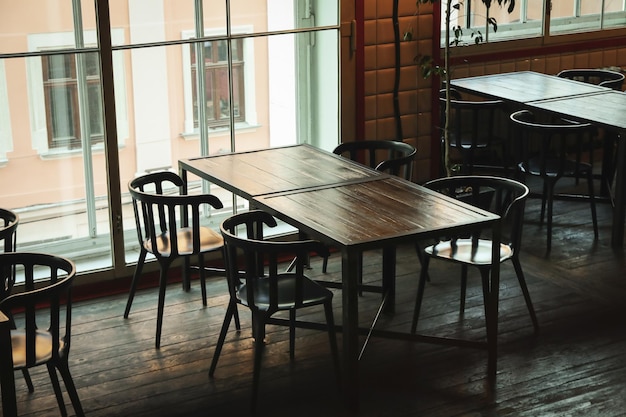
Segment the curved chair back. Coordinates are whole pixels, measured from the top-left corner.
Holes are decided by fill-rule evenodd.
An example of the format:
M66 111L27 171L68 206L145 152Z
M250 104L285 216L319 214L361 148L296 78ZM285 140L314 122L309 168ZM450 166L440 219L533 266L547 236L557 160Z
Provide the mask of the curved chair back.
M462 173L471 174L475 168L483 168L506 167L504 161L496 162L493 157L498 152L502 154L500 158L505 158L508 152L504 149L496 150L494 146L505 146L497 133L498 123L498 114L502 111L504 104L501 100L493 100L477 101L463 100L459 90L450 89L451 98L450 103L449 140L449 146L459 151L462 162ZM444 129L446 121L446 89L441 89L440 94L440 115L442 148L444 144ZM485 151L482 159L476 157L479 151Z
M251 309L262 310L268 314L283 309L297 308L303 304L303 280L307 279L304 273L309 255L314 252L321 256L328 256L328 249L322 243L313 240L291 241L285 241L265 240L263 228L274 227L278 224L272 216L266 212L254 210L232 216L224 221L220 227L224 242L229 284L231 295L237 297L243 294L237 292L241 286L240 277L245 281L245 298L239 300ZM287 274L294 280L294 285L290 288L293 293L287 295L279 293L278 278L288 275L279 269L280 264L291 259L295 259L295 267L292 273ZM258 297L258 286L260 280L267 280L269 291L266 297ZM294 304L285 303L285 300L292 300ZM244 271L243 278L238 271Z
M571 176L576 174L576 167L567 156L585 147L587 142L591 141L595 128L592 124L584 123L577 123L561 119L547 122L538 121L534 114L527 110L521 110L511 114L509 118L512 122L515 142L518 147L519 166L523 173L534 175L555 180L564 176Z
M159 259L172 259L181 256L200 253L206 243L203 239L201 221L203 217L202 208L208 205L211 208L223 208L221 201L215 196L206 194L200 195L182 195L183 180L175 173L167 171L161 171L144 175L130 181L128 186L132 199L139 244ZM176 191L175 196L167 193L172 190ZM183 212L183 220L178 219ZM213 246L206 250L215 250ZM220 241L217 246L222 246Z
M428 188L501 216L502 220L502 242L507 238L509 243L515 250L519 251L521 241L525 204L530 192L528 187L519 181L507 178L480 175L482 176L459 176L445 177L429 181L423 185Z
M16 250L16 245L17 229L19 222L19 218L17 214L7 209L0 208L0 252L12 252ZM4 269L0 270L2 277L0 284L0 301L9 295L15 282L15 272L14 268Z
M577 178L582 177L587 179L588 195L581 195L583 201L589 202L591 211L594 236L598 239L598 229L593 178L593 170L591 164L579 161L581 150L589 148L595 131L595 126L585 123L577 123L565 120L543 123L536 121L535 117L530 111L522 110L513 113L510 117L515 135L515 141L519 147L518 155L520 156L519 168L522 175L531 175L539 177L543 180L542 204L540 214L540 221L543 225L544 215L547 219L547 249L551 250L553 206L556 183L563 177ZM571 153L577 155L575 160L568 158Z
M0 301L0 311L12 320L13 328L11 333L14 369L26 369L44 364L48 365L54 389L62 415L67 415L56 376L52 377L55 368L60 372L77 415L84 415L68 367L68 356L70 351L72 307L71 290L76 273L75 264L68 259L52 255L37 253L15 252L0 254L0 269L15 268L19 274L24 276L24 284L19 292L14 291L6 298Z
M16 233L19 222L19 216L11 210L0 208L0 242L2 242L2 246L0 248L5 252L13 252L16 248Z
M417 151L415 147L405 142L385 140L363 140L359 141L347 142L338 145L332 152L358 162L364 161L365 164L379 171L384 172L401 177L408 180L412 180L413 166Z
M615 90L622 91L625 77L622 73L614 71L601 69L569 69L567 70L563 70L557 74L558 77L570 79L603 86L614 89Z

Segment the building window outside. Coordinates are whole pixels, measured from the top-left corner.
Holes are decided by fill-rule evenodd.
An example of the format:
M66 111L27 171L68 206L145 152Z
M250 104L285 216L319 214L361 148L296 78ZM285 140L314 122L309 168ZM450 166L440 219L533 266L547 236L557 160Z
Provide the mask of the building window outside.
M33 148L44 158L80 149L80 121L79 106L70 107L78 103L77 93L68 93L76 84L76 58L79 54L71 53L36 56L26 58L29 102L31 114L30 121ZM83 109L89 120L89 126L82 126L91 130L92 145L103 144L103 117L99 67L97 52L86 52L80 54L84 59L83 67L86 80L87 92L83 105ZM74 39L73 32L28 34L29 51L37 52L58 50L72 47ZM129 121L127 111L126 88L117 88L115 94L118 134L118 145L122 147L129 136ZM116 86L125 86L125 70L122 54L116 54L113 59ZM97 45L96 30L86 30L85 34L85 45L90 48ZM124 33L122 29L112 29L111 34L114 43L123 43ZM56 124L57 133L53 132L53 124ZM46 63L46 59L54 61ZM55 92L48 91L57 88Z
M49 149L58 148L66 148L73 149L81 147L82 132L89 132L91 144L102 143L104 136L102 113L102 98L100 82L98 57L96 53L82 54L87 102L83 107L88 115L86 119L88 126L81 126L79 88L78 66L81 56L74 54L42 56L42 67L48 142Z
M230 123L228 58L227 49L228 45L226 40L204 42L205 78L206 120L208 126L213 128L228 127ZM243 39L231 40L232 50L233 111L235 122L245 122L245 101ZM198 96L197 79L198 63L196 57L196 44L189 45L190 51L193 106L193 116L194 128L198 128Z

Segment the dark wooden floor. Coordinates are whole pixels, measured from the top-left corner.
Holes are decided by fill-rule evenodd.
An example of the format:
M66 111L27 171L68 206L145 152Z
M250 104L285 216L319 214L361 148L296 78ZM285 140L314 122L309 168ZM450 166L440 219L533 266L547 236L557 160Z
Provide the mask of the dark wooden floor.
M545 229L538 226L538 202L530 200L527 209L523 252L521 258L542 330L534 335L511 265L503 265L500 313L500 352L495 390L491 393L486 382L486 355L484 351L393 340L372 339L360 363L361 416L626 416L626 282L623 251L610 249L610 206L600 205L600 240L594 242L587 203L559 202L555 209L553 251L545 254ZM125 294L75 303L70 365L87 416L248 416L251 381L251 346L248 314L242 309L243 332L230 332L214 380L207 376L227 298L223 280L218 278L209 283L209 307L202 308L198 283L186 294L177 283L168 289L162 348L154 350L156 290L150 289L139 292L128 321L122 318ZM330 358L326 334L311 330L299 330L294 363L289 362L285 328L270 327L262 375L258 416L344 416ZM419 331L442 335L461 335L475 340L485 337L479 281L476 275L471 275L466 311L462 318L458 312L458 271L433 262ZM394 316L384 315L378 325L382 328L409 329L419 265L412 247L400 249L398 264L398 305ZM59 413L45 371L33 371L36 393L28 395L20 374L16 374L20 415L53 416ZM360 298L361 319L364 325L374 316L379 296L371 293ZM380 274L380 256L369 252L365 258L365 279L374 281ZM338 254L331 257L328 275L337 279L340 264ZM320 262L314 261L310 274L320 276ZM339 292L335 298L337 320L341 317ZM313 311L312 318L322 317Z

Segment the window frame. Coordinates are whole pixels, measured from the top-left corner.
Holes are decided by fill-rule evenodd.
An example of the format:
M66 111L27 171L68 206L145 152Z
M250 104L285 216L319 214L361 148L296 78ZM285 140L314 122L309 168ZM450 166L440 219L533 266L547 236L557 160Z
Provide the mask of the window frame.
M4 60L0 60L0 166L8 164L7 153L13 151L11 119L8 94L7 83Z

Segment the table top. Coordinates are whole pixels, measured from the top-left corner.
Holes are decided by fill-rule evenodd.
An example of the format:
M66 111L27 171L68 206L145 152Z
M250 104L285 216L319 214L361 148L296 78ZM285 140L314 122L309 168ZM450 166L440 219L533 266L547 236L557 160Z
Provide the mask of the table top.
M613 91L609 88L531 71L520 71L507 73L470 77L451 80L451 86L460 90L507 101L524 104L533 101L592 94Z
M474 229L482 224L486 227L500 217L397 177L388 176L367 182L334 185L261 196L254 198L255 205L271 213L310 235L311 237L338 247L357 247L361 250L382 246L387 243L411 240L417 237L440 236L451 230Z
M579 121L591 123L610 129L626 129L626 93L613 90L602 92L603 93L582 96L570 97L563 99L544 100L528 103L529 107L555 113L563 117L567 117L575 119Z
M179 160L179 167L249 200L255 196L338 183L367 181L385 175L368 167L311 146L304 144L284 147L278 147L246 152L233 153Z

